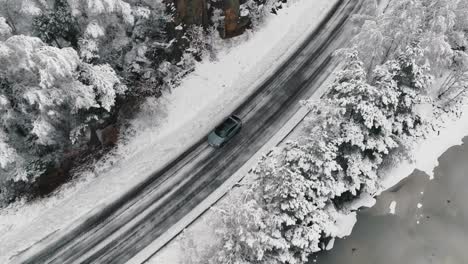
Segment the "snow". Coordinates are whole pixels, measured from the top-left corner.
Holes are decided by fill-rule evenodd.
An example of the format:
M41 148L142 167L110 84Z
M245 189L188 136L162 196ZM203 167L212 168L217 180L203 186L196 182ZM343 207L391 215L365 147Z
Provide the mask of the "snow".
M376 201L376 199L371 195L367 193L362 193L359 198L351 202L348 206L349 209L354 211L364 207L369 208L373 207L375 205Z
M343 238L349 236L352 232L354 226L357 221L357 214L356 212L352 212L348 214L338 213L337 211L336 224L335 222L336 228L333 232L329 233L332 237Z
M336 238L332 238L328 243L325 249L325 250L329 251L330 250L334 247L335 239Z
M0 234L2 238L0 245L0 263L7 263L9 257L23 250L57 230L64 231L77 224L88 215L103 208L133 186L141 182L149 175L174 159L199 139L204 137L213 127L228 115L266 79L275 69L274 65L280 65L307 36L306 32L311 32L335 1L318 1L298 0L289 7L282 9L277 16L271 15L264 26L256 32L249 32L235 39L225 42L216 61L204 61L196 66L196 70L185 78L181 85L170 94L165 95L163 100L148 99L144 109L132 125L136 132L124 140L115 151L94 165L93 169L82 172L81 177L65 186L53 196L29 203L19 202L0 212Z
M397 201L396 203L396 201L392 201L389 206L389 211L390 209L389 213L391 214L395 214L396 210Z
M462 140L468 133L468 104L464 104L460 110L461 114L462 113L460 117L451 116L453 117L444 118L444 123L439 132L431 132L426 139L417 144L411 154L414 158L414 162L408 161L404 161L399 165L386 172L384 176L382 192L392 187L412 173L416 169L426 172L433 179L433 169L439 165L438 158L449 148L453 146L462 144Z
M98 23L97 21L93 21L89 23L85 31L85 36L93 38L96 38L94 39L101 37L105 35L104 30Z
M172 264L195 263L184 261L192 256L187 251L202 252L205 248L207 241L213 242L217 239L215 228L205 228L208 226L213 227L219 225L221 221L216 216L216 214L212 209L203 214L207 217L201 217L194 222L189 228L183 230L183 232L174 239L170 244L169 250L165 249L165 254L158 254L157 257L149 259L146 263L143 258L141 259L137 256L126 263L131 264L138 264L140 263L151 264L170 263Z

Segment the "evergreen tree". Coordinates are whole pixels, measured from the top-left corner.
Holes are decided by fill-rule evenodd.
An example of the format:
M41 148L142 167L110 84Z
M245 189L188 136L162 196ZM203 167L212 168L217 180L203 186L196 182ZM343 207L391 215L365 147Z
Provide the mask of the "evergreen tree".
M16 159L6 158L2 163L2 168L9 172L4 174L17 179L31 179L41 174L49 166L57 163L63 152L74 144L80 145L86 143L85 134L88 125L101 114L110 111L118 95L124 93L126 89L120 82L114 71L107 65L89 65L80 60L77 53L71 48L60 49L55 47L48 46L37 38L19 35L11 37L5 41L0 43L0 77L1 88L0 93L0 114L2 122L0 126L0 136L3 153L7 153L9 158L15 154Z

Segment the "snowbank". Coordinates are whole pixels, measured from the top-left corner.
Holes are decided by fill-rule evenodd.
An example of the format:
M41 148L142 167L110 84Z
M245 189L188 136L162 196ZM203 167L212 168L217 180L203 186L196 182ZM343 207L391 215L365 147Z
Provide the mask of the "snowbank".
M181 85L171 94L166 95L163 100L148 99L145 109L133 123L136 134L123 143L111 154L95 165L93 170L86 171L75 181L65 186L53 196L28 204L18 203L0 212L0 263L8 263L8 258L32 245L57 230L63 231L84 219L89 214L99 210L154 172L175 158L199 139L204 137L209 131L254 91L257 86L273 73L275 66L281 64L307 36L315 27L335 2L327 0L299 0L291 2L289 7L282 9L277 16L270 14L263 28L246 34L231 41L225 41L216 61L205 61L197 65L195 71L185 78Z

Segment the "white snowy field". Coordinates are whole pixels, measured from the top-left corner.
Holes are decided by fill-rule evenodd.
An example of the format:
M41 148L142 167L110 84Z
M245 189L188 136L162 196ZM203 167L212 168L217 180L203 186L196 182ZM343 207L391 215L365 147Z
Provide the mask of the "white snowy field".
M164 95L163 100L148 99L143 111L133 123L136 133L121 142L115 151L94 165L94 169L82 172L80 177L60 189L55 195L27 204L17 203L0 212L0 263L7 263L9 258L50 234L58 230L65 230L91 213L99 210L175 158L194 143L205 136L213 127L233 111L266 78L271 75L276 66L282 63L317 25L336 1L327 0L293 0L277 15L269 15L261 28L229 41L222 42L216 61L205 60L197 65L195 71L185 78L181 85L171 94Z

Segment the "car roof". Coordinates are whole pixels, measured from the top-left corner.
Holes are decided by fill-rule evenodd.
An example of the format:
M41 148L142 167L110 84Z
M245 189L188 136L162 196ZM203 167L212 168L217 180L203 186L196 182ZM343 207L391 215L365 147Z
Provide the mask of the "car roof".
M214 131L215 133L216 134L221 137L225 137L230 130L238 125L238 122L234 119L230 117L226 119L221 123L221 124L216 127Z
M241 122L241 120L238 116L234 115L232 115L229 117L233 119L237 122Z

